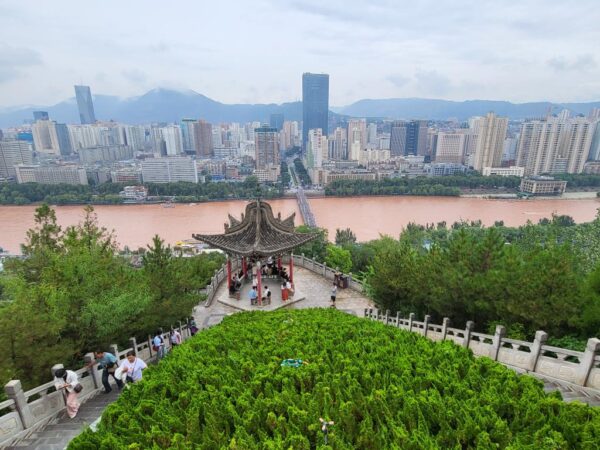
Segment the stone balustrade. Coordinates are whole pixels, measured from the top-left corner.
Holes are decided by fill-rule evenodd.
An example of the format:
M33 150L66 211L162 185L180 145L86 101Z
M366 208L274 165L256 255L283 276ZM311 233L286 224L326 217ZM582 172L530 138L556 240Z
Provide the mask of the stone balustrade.
M397 314L391 317L388 310L384 314L376 309L365 309L365 317L369 319L379 321L392 326L420 334L434 341L449 340L472 351L477 356L485 356L520 371L582 387L600 390L600 338L589 338L584 352L575 351L546 345L548 334L543 331L537 331L533 342L524 341L507 338L505 326L497 325L494 335L473 332L474 322L468 321L464 329L450 327L450 318L444 318L441 325L430 323L430 317L426 315L423 321L416 321L413 312L406 318L402 318Z
M4 388L8 400L0 403L0 449L5 446L41 428L66 409L66 400L63 392L55 390L54 381L50 381L27 391L24 391L20 380L10 380ZM79 368L76 372L83 387L82 391L79 395L79 399L82 403L98 394L103 388L101 381L101 373L96 366ZM114 344L107 350L114 354L120 360L124 359L130 350L134 350L137 356L147 362L155 361L156 355L152 348L152 336L148 336L148 339L140 343L133 337L129 339L128 348L121 350ZM180 322L177 327L184 340L192 336L188 326ZM83 359L86 364L94 360L94 353L87 353ZM163 336L164 342L171 348L169 333L165 332ZM51 372L52 378L57 369L62 368L63 364L57 364L52 367Z

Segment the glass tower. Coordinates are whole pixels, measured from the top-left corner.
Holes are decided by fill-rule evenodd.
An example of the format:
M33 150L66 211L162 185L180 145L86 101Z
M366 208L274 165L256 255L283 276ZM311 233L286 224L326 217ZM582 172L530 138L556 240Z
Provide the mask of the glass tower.
M77 86L76 84L75 88L76 98L79 111L80 118L81 124L92 124L96 122L92 98L91 91L89 86Z
M302 147L305 152L308 139L308 133L310 129L321 129L323 136L328 136L328 116L329 78L329 74L320 74L304 73L302 77L303 103Z

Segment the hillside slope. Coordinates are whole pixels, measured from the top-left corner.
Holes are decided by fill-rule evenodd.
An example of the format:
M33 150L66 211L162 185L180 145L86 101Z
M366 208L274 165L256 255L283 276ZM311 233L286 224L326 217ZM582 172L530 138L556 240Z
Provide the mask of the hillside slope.
M69 449L111 448L288 449L332 448L336 449L531 448L573 448L592 449L600 440L600 412L584 405L563 403L557 395L545 396L540 382L530 377L520 376L486 358L475 359L470 352L449 342L435 344L418 335L328 309L241 313L226 318L220 325L204 331L177 349L157 366L147 370L141 383L126 391L104 414L98 432L87 431L71 442ZM329 447L324 446L324 435L319 421L321 417L336 423L330 427ZM281 366L285 359L301 359L308 363L295 367Z

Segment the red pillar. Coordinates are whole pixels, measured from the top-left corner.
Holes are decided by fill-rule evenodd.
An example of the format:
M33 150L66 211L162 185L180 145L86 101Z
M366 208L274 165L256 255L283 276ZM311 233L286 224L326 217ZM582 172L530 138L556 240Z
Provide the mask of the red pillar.
M293 254L290 254L290 260L289 273L290 283L293 283Z
M245 256L243 257L242 258L242 263L243 277L246 278L247 272L247 261Z
M228 286L228 290L232 289L231 288L232 283L231 272L232 272L231 261L229 257L227 259L227 274Z
M262 269L261 268L260 261L256 261L257 269L257 287L258 295L257 300L259 305L262 305L262 299L261 278L261 273Z

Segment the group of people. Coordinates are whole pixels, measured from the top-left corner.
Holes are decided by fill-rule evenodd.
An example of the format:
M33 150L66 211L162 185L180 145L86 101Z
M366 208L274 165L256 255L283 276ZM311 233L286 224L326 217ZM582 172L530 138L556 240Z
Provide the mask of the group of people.
M135 383L142 379L142 372L147 366L146 362L137 356L134 350L127 351L126 358L119 362L117 356L109 352L99 350L93 353L95 359L88 364L88 368L95 366L101 371L101 379L105 394L112 392L112 388L108 377L113 377L120 391L127 383ZM54 383L57 390L64 390L66 397L67 414L71 419L76 416L80 406L78 395L83 389L76 371L59 368L54 373ZM157 330L151 344L156 351L158 360L165 356L167 347L161 330ZM172 347L180 345L183 340L181 333L176 329L170 330L169 339ZM195 320L191 318L188 325L192 336L196 334L198 330Z
M259 305L270 304L272 294L268 286L269 285L265 285L262 295L261 294L259 303L259 298L257 280L253 280L253 284L252 288L249 292L249 297L251 306L255 305Z

